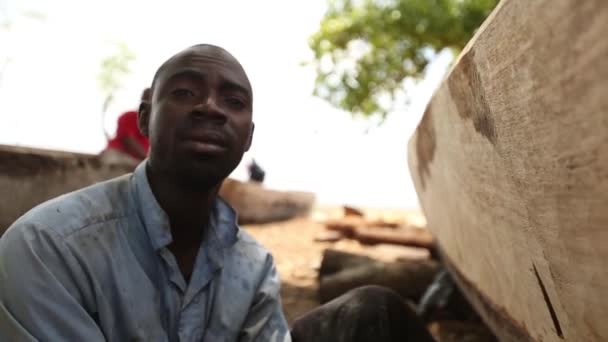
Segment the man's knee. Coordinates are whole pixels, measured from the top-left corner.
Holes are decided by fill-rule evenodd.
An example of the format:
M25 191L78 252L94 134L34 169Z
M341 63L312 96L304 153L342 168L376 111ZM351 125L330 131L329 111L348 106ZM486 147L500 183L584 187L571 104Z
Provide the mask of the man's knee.
M382 336L387 340L420 341L433 341L421 319L417 316L414 309L398 294L394 291L385 287L371 285L354 289L345 295L346 299L345 303L342 307L342 317L347 317L357 323L358 328L363 329L356 334L360 336L368 336L369 333L375 331L370 337L374 334Z
M344 295L346 301L354 304L363 310L368 310L377 311L378 307L385 307L388 309L395 307L403 307L407 308L407 304L401 296L391 289L385 287L374 285L367 285L352 290Z
M370 285L354 289L326 304L314 310L296 321L292 328L292 335L295 341L367 341L371 340L386 341L392 340L415 341L433 341L422 322L415 313L397 293L390 289L380 286Z
M401 301L401 297L397 293L392 290L388 288L376 285L367 285L365 286L359 287L352 290L346 294L352 297L360 299L362 302L384 300L396 300Z

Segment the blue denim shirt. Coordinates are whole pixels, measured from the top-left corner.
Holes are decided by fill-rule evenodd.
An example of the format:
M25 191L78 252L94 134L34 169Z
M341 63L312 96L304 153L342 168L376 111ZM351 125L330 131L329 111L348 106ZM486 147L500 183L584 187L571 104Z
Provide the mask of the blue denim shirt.
M133 173L68 194L39 205L15 222L0 240L0 341L290 341L289 329L282 312L279 291L279 279L271 255L248 234L238 228L234 211L223 200L217 199L207 234L199 250L190 282L185 281L174 257L167 247L172 241L168 218L155 199L147 179L144 161Z

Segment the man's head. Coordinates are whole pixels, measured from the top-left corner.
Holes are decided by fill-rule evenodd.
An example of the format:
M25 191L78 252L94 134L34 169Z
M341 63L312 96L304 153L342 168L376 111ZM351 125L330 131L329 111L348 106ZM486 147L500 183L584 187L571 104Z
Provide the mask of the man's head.
M151 92L151 88L145 88L142 92L140 100L142 101L140 102L148 101L150 100Z
M207 190L218 184L234 170L251 144L254 127L252 120L252 88L245 72L239 62L230 54L220 47L209 45L198 45L189 48L173 56L162 65L155 74L149 99L142 102L139 113L140 130L150 139L149 165L154 171L163 173L184 185L200 191Z

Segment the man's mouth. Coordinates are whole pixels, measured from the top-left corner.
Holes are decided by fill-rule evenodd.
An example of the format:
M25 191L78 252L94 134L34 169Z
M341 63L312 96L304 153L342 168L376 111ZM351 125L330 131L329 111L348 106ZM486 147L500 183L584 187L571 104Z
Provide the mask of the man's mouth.
M228 143L226 138L219 134L215 133L200 133L196 134L188 135L183 141L185 147L197 153L204 154L211 154L215 155L224 153L228 148Z

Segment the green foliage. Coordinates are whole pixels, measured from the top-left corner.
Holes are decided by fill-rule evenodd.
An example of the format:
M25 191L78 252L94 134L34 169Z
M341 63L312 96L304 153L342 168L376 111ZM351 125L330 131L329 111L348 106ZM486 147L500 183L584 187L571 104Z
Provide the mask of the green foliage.
M135 59L135 55L128 47L125 43L120 42L115 44L116 51L112 54L102 59L98 79L99 86L104 96L104 102L102 111L105 112L110 103L112 102L114 93L121 88L122 78L130 73L129 63Z
M384 117L391 108L396 95L404 90L403 83L405 79L419 80L434 54L444 49L450 49L456 54L463 48L495 6L500 0L329 0L329 6L317 32L311 36L309 44L314 53L313 63L316 68L317 76L314 94L345 110L366 116L377 115Z

